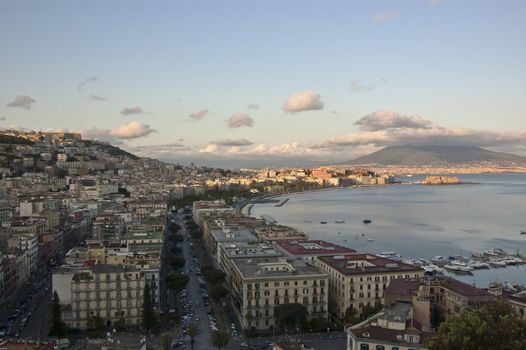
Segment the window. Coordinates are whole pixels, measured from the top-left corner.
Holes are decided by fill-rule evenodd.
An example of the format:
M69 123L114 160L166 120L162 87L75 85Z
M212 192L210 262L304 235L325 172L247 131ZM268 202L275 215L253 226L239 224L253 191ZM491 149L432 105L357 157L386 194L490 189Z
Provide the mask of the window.
M367 344L361 344L360 346L360 350L369 350L369 345Z
M376 345L376 350L385 350L385 346L381 345Z

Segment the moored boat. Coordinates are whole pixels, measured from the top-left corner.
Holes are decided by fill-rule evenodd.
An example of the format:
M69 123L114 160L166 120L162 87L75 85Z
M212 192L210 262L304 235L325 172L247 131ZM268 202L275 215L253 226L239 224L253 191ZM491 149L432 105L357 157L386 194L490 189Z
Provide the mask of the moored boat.
M365 219L362 221L364 224L368 224L372 222L373 221L369 219Z

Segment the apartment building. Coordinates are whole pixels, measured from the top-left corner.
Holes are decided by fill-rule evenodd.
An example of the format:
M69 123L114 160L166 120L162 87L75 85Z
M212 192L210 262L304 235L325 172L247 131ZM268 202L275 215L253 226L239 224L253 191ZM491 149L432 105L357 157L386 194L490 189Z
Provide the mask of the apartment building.
M429 295L437 309L445 315L458 313L464 308L477 306L484 303L494 300L496 297L488 292L487 290L477 288L473 286L452 278L443 278L441 279L431 279L427 281L427 286L429 293Z
M310 240L292 241L288 240L277 243L276 247L286 255L292 258L301 258L311 263L318 257L325 256L330 256L350 254L357 252L352 249L321 240Z
M420 324L413 318L413 306L409 303L396 303L383 310L378 314L367 320L351 327L347 328L347 350L422 350L426 349L424 343L427 338L433 335L431 332L423 331Z
M136 325L140 323L144 289L147 282L151 285L153 290L157 289L159 280L150 280L145 272L138 268L120 265L106 265L99 264L89 267L82 267L64 266L55 270L53 274L53 290L58 293L63 309L63 319L70 328L86 329L90 316L100 316L108 327L118 320L123 319L130 325Z
M120 217L115 215L109 214L101 215L94 218L92 222L92 238L100 240L119 240L124 232L124 220Z
M382 302L383 293L391 280L398 278L419 278L424 276L424 270L417 267L389 259L379 257L372 254L350 254L345 255L318 257L315 261L315 265L329 275L329 311L338 317L343 319L347 309L351 308L360 313L365 305L374 306Z
M232 259L233 268L231 279L231 294L234 306L240 323L244 329L263 330L269 330L276 326L274 311L277 306L290 303L299 303L304 305L307 309L309 317L327 317L328 287L328 275L301 259L289 261L281 257L267 257L265 258L250 258Z

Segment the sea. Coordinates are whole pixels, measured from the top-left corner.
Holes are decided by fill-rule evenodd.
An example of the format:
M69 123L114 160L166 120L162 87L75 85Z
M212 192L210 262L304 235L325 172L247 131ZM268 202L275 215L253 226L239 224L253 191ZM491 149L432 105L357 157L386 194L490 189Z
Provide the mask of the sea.
M404 259L417 258L428 258L440 255L446 257L457 255L471 256L472 252L500 248L510 253L526 256L526 235L521 235L520 231L526 231L526 174L505 173L501 174L476 174L456 175L464 184L435 186L412 184L400 184L380 186L338 188L284 195L278 198L290 198L283 206L278 207L273 203L255 204L251 210L251 216L268 215L281 224L293 227L308 234L311 239L320 239L352 248L359 252L377 253L387 251L398 252ZM479 287L487 287L490 282L508 282L526 285L526 265L473 271L473 275L455 275L454 277ZM397 178L400 182L411 182L422 180L421 176ZM370 219L372 223L364 224L363 219Z

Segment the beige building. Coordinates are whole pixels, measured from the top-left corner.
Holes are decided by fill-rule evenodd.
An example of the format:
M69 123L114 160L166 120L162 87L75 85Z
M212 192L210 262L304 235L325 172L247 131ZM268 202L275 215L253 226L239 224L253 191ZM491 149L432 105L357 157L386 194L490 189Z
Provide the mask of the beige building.
M434 306L445 315L459 313L462 309L475 306L494 300L496 297L485 290L477 288L473 286L452 278L446 278L444 279L428 280L428 289L430 298L434 302Z
M65 266L58 269L53 273L53 290L58 293L63 309L63 318L68 327L85 329L91 316L100 316L108 327L122 318L127 324L134 325L140 323L143 300L143 294L146 283L150 284L153 290L157 288L158 281L149 280L143 270L133 267L125 267L121 265L95 265L91 267L81 267Z
M315 262L316 266L329 275L329 311L334 314L339 318L344 318L346 310L350 307L360 313L366 305L373 306L382 303L383 293L391 280L398 278L419 278L424 276L424 271L417 267L389 259L383 258L370 254L349 254L339 256L319 257Z
M307 309L310 318L315 317L327 318L328 284L328 276L317 268L300 259L289 261L281 257L268 257L266 258L245 258L232 260L233 267L232 274L230 279L232 298L239 321L244 329L250 329L269 330L275 328L274 309L281 304L295 303L303 304Z
M419 323L413 319L413 306L409 303L396 303L367 320L351 327L347 328L347 350L422 350L426 349L424 344L426 339L434 334L430 332L423 331Z

